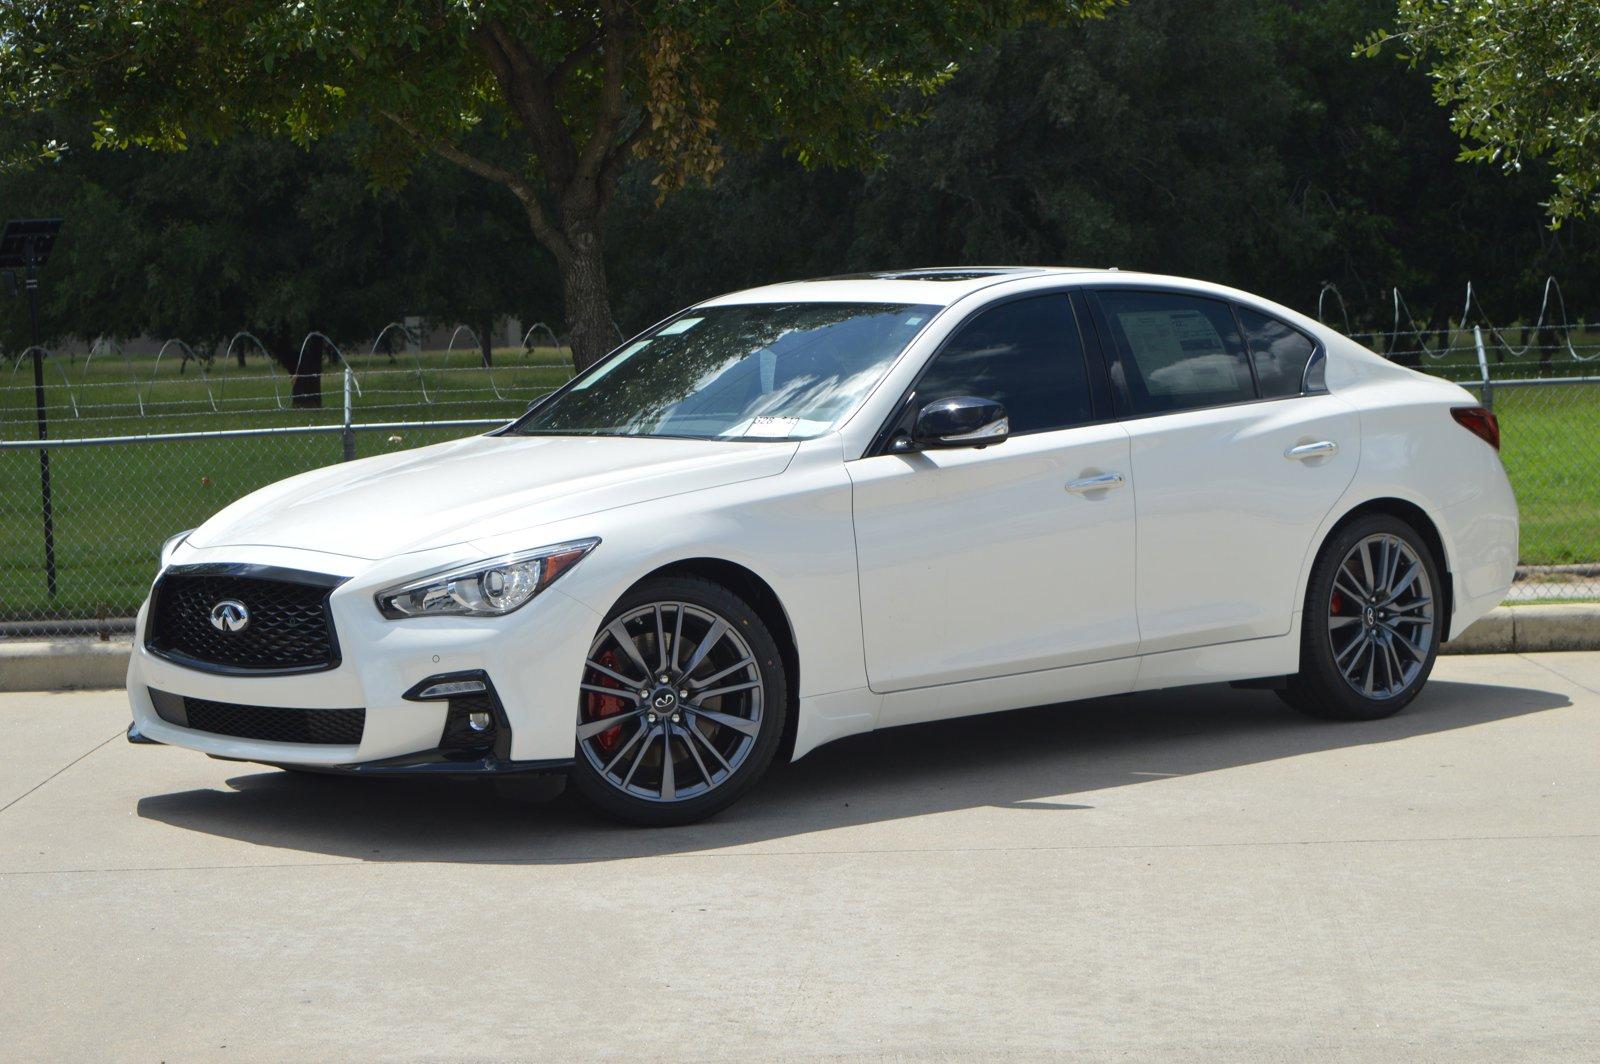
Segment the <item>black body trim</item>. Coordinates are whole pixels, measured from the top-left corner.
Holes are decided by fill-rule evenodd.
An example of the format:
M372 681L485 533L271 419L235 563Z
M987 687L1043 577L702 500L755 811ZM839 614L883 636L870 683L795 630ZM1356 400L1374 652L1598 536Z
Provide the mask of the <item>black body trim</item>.
M518 761L502 760L492 756L472 761L449 760L438 751L426 751L376 761L334 766L290 765L261 761L274 767L346 776L398 777L460 779L548 774L563 774L575 764L573 758Z

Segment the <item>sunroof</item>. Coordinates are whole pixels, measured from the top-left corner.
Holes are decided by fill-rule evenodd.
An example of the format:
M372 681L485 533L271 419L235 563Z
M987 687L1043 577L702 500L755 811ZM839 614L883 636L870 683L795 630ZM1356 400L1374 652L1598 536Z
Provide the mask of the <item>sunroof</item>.
M1023 267L976 267L974 268L942 268L916 269L883 273L875 275L887 279L908 279L942 281L964 281L1011 274L1038 272L1037 268Z
M1038 267L976 267L924 268L893 271L875 271L826 277L818 280L863 280L870 279L944 281L954 282L975 280L989 277L1040 272Z

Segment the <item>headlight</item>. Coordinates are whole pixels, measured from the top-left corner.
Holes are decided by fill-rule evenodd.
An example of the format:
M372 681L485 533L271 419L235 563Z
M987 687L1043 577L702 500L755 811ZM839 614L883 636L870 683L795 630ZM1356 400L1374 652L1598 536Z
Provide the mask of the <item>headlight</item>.
M514 554L453 569L380 591L374 598L380 612L388 619L443 615L498 616L512 612L531 600L590 552L601 541L596 537Z
M173 553L192 533L194 529L183 531L171 536L164 541L159 551L159 563L161 568L165 568L168 564Z

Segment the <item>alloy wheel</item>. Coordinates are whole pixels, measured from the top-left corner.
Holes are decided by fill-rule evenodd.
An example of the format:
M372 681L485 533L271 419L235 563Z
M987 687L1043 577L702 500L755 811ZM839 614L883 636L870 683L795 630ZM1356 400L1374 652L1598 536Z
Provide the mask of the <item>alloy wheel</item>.
M618 792L647 801L670 803L698 798L724 785L751 755L763 724L763 685L757 660L748 642L730 621L705 607L678 601L659 601L632 609L603 627L590 648L581 685L577 744L596 774Z
M1367 536L1352 547L1336 570L1328 604L1328 633L1334 664L1347 684L1364 698L1382 701L1403 694L1424 669L1432 642L1434 619L1434 597L1426 566L1406 540L1387 532Z

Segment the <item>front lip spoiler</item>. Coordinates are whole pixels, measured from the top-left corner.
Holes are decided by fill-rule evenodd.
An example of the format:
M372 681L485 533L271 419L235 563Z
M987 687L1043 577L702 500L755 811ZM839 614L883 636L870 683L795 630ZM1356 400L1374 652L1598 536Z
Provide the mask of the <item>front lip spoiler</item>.
M453 760L435 750L367 762L328 766L258 762L280 768L334 775L458 779L515 776L565 774L574 764L574 758L512 761L490 756L475 760Z

